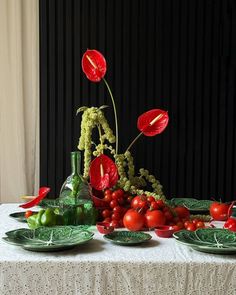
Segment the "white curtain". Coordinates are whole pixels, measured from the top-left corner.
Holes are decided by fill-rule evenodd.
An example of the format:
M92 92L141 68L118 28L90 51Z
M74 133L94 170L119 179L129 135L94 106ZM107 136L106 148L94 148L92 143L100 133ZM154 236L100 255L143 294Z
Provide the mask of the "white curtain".
M32 195L38 190L39 182L39 17L38 0L0 0L0 203L7 202L18 202L21 195Z

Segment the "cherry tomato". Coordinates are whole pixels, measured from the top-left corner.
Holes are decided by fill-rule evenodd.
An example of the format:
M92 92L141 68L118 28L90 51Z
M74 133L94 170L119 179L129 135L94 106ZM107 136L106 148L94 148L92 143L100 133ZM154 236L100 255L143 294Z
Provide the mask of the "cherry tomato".
M189 225L193 223L189 220L188 220L184 222L184 227L187 228L188 226Z
M131 231L136 231L141 230L144 226L145 219L144 215L133 209L129 209L125 214L123 218L123 223L125 227Z
M192 223L196 225L200 220L198 219L194 219L193 218Z
M163 200L159 199L161 200L156 200L156 202L161 210L163 208L165 207L165 202L164 204Z
M189 231L195 231L196 230L196 226L192 223L191 223L185 228Z
M196 224L196 228L204 228L205 227L205 223L202 221L198 221Z
M120 224L118 220L113 220L110 222L110 226L114 227L115 228L119 228L120 226Z
M138 209L139 207L139 203L141 199L140 196L137 196L133 198L131 202L131 207L134 209Z
M154 228L158 226L159 225L164 225L166 221L166 218L163 212L159 210L148 210L145 215L145 223L148 228Z
M104 222L109 222L110 223L111 222L111 218L110 217L106 217L103 221Z
M182 229L183 228L181 228L177 225L171 225L173 230L178 231Z
M231 217L225 222L224 227L225 228L232 231L236 232L236 219L232 217Z
M156 201L154 201L150 203L150 208L154 210L160 209L159 208L159 206Z
M109 205L110 205L111 208L113 208L119 205L117 200L112 200Z
M187 208L182 206L179 206L175 208L174 209L175 212L179 218L188 218L190 217L190 213L188 209Z
M111 217L113 221L114 220L118 220L119 221L121 217L119 213L115 212L114 212Z
M213 218L215 220L219 221L223 221L227 220L228 216L228 212L230 205L228 204L217 202L213 202L210 207L210 214Z
M124 193L125 192L121 189L119 189L115 191L112 193L112 199L118 199L122 197L123 197Z
M112 199L112 195L110 194L105 194L104 198L103 199L104 201L109 203Z
M32 215L34 213L30 210L27 210L24 215L26 219Z
M112 193L112 192L110 189L106 189L104 193L106 195L107 194L111 195Z
M155 198L153 196L149 196L148 195L147 200L150 204L153 202L155 202Z
M113 208L113 212L115 213L119 213L119 214L123 213L123 208L121 206L117 206Z
M111 216L112 212L112 211L108 209L104 209L102 212L103 219L104 218L106 218Z

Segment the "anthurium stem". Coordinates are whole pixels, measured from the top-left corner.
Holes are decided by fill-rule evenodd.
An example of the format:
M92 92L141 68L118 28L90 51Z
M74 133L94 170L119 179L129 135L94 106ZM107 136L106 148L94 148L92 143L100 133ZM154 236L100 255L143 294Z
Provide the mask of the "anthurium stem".
M143 136L143 132L140 132L130 144L126 150L126 152L130 150L130 149L133 145L139 138L139 136L140 138L142 134Z
M117 115L115 102L113 96L113 95L109 86L105 78L103 78L103 80L107 88L110 95L113 106L115 121L116 137L116 154L118 154L118 124Z
M98 129L100 142L103 147L103 142L102 135L101 126L99 123L97 126ZM103 148L101 153L103 154Z

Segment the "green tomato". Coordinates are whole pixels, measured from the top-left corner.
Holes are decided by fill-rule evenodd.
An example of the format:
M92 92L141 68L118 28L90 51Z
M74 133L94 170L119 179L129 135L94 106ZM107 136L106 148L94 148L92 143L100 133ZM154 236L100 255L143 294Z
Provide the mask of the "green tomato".
M56 214L55 214L53 209L49 208L48 207L42 215L41 218L41 224L44 226L52 226L56 225Z

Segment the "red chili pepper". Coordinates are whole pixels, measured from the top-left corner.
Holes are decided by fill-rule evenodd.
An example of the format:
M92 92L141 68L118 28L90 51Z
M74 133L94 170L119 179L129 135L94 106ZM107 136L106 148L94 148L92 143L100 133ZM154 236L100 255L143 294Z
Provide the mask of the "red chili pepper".
M108 188L110 188L114 186L118 180L118 171L115 163L107 156L102 154L93 160L90 166L90 172L89 170L90 180L91 186L97 190L102 190Z
M84 54L82 58L82 67L83 71L89 80L93 82L99 82L105 76L106 70L106 61L104 57L99 51L95 50L87 50Z
M138 129L145 135L148 136L154 136L163 132L166 127L168 124L169 119L168 112L164 111L160 109L153 109L151 110L146 112L139 116L137 124Z
M232 231L236 232L236 219L231 217L225 222L224 227L224 228Z
M42 199L45 198L48 193L49 193L50 189L51 188L46 187L42 187L39 189L38 196L29 202L23 204L18 207L21 207L25 209L30 208L37 205L38 204L39 204Z

